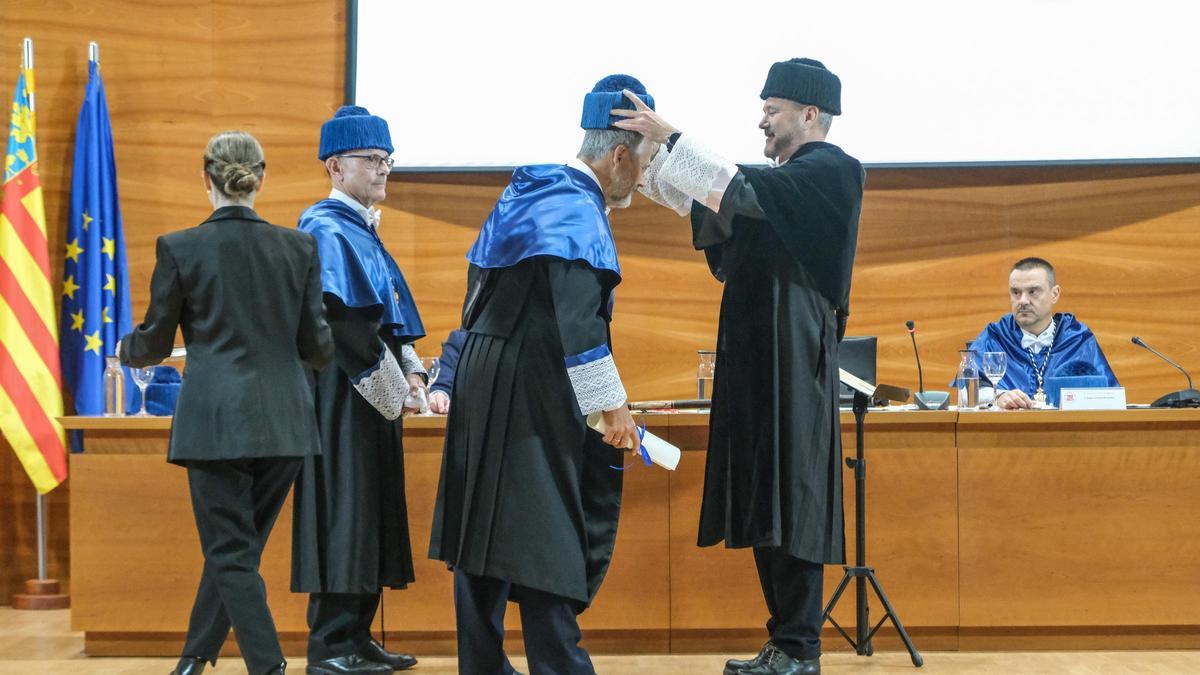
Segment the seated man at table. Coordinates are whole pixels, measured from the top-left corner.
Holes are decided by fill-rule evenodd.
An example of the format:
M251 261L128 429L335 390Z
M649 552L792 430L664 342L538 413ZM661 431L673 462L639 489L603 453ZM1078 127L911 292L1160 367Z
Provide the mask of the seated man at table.
M1084 374L1100 375L1107 380L1107 386L1120 386L1092 331L1070 313L1053 313L1053 307L1062 295L1053 266L1043 258L1029 257L1015 263L1009 275L1009 289L1012 312L986 327L972 343L981 367L984 352L1003 352L1008 356L1004 376L995 385L995 406L1004 409L1027 409L1046 401L1045 382L1048 377Z

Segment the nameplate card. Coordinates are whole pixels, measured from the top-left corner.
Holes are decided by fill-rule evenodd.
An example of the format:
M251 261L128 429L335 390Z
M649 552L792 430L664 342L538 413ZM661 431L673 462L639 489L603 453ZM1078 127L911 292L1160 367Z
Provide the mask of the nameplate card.
M1109 388L1062 388L1060 395L1060 409L1065 411L1078 410L1126 410L1126 395L1124 387L1111 387Z

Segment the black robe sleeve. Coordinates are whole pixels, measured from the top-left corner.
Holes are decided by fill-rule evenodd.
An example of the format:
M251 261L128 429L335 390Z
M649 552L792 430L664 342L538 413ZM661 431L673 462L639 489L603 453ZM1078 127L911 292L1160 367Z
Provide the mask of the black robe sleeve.
M865 177L861 164L834 145L821 142L806 144L784 165L771 169L740 167L739 173L752 188L766 218L790 254L802 264L815 281L820 291L838 310L842 317L848 316L851 275L855 253Z
M626 395L614 362L609 345L609 301L612 288L608 272L595 270L584 262L552 259L546 264L564 357L564 364L582 414L586 415L599 411L616 409L625 403Z
M157 364L171 354L183 307L183 296L177 265L165 241L160 236L156 245L156 262L151 281L151 298L144 321L121 341L121 352L119 357L122 364L132 367L144 367Z
M766 218L752 186L747 182L743 173L739 171L732 179L723 196L718 211L714 212L701 203L693 201L691 219L693 234L693 245L698 250L704 250L710 268L717 279L722 281L726 279L725 258L725 244L734 237L734 217L740 217L739 222L748 225Z
M325 293L326 311L334 345L333 362L348 378L354 387L381 415L390 420L398 418L403 410L403 404L408 395L409 385L395 356L379 335L380 326L377 309L347 307L336 295Z

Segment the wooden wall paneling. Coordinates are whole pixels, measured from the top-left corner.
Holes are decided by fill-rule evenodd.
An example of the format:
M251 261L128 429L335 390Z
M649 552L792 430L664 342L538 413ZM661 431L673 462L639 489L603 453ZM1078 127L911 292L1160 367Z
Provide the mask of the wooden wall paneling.
M1200 411L1175 412L1142 410L1116 413L979 413L962 415L959 422L961 567L961 617L963 626L1175 626L1200 624L1195 594L1200 573L1200 501L1194 488L1200 481Z
M328 193L328 181L315 157L319 127L342 100L344 0L268 1L248 6L217 2L178 3L159 0L11 1L0 5L0 97L10 102L20 63L20 40L27 35L35 40L37 136L53 277L61 280L75 129L87 79L87 45L91 39L101 44L101 67L112 122L135 325L144 314L157 236L199 223L210 211L200 179L203 146L213 132L240 127L258 135L268 159L268 179L257 209L267 220L292 225L302 209ZM0 440L0 603L6 603L19 582L36 572L32 489L8 446ZM49 573L66 581L68 482L49 495Z

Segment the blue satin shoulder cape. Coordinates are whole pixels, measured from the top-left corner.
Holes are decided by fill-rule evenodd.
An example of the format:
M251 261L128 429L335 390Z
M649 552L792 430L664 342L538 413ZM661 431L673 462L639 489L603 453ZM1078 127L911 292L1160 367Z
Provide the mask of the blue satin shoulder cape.
M352 208L334 199L325 199L308 208L299 218L298 229L313 235L317 243L323 291L337 296L347 307L362 308L378 307L381 311L380 323L405 342L415 341L426 334L410 290L401 271L377 235Z
M494 208L482 226L479 236L467 255L468 261L481 268L505 268L535 256L552 256L567 260L580 260L597 270L614 274L613 287L621 280L615 244L606 213L604 198L597 184L588 175L566 165L531 165L517 168Z
M1092 331L1069 313L1059 313L1054 316L1057 325L1048 363L1043 378L1092 374L1104 377L1110 387L1120 386ZM979 353L977 360L981 361L982 353L988 351L1004 351L1007 355L1007 368L998 386L1003 390L1019 389L1032 396L1037 390L1037 375L1029 353L1021 347L1022 330L1017 324L1012 314L1008 314L998 321L988 325L972 343L972 348Z

